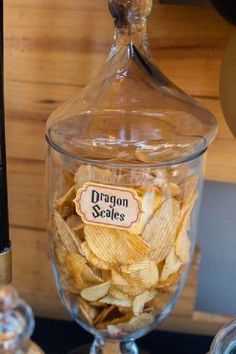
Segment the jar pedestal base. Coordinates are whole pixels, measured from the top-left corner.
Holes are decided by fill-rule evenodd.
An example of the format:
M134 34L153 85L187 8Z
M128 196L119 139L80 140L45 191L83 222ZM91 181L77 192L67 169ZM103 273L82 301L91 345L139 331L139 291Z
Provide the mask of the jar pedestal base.
M81 346L69 352L68 354L150 354L149 352L141 349L138 349L137 345L133 342L128 348L122 348L120 351L119 347L117 350L111 346L107 346L104 350L101 346L99 348L96 344L95 340L91 347L91 345L90 344Z

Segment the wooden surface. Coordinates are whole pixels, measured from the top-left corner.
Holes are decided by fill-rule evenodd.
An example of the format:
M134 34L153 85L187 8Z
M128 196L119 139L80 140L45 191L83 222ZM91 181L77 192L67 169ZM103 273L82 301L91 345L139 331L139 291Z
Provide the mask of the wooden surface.
M60 318L66 316L57 298L48 261L45 211L46 207L44 169L45 152L44 131L46 119L55 108L73 94L80 91L85 84L92 78L104 61L111 45L113 24L107 9L107 0L5 0L5 92L10 216L14 266L14 283L33 306L38 315ZM219 130L217 138L209 150L206 172L206 179L236 183L236 142L225 123L218 100L218 80L221 60L226 43L233 29L221 19L211 7L161 5L154 8L148 26L151 46L154 60L168 77L184 90L205 104L217 117L219 124ZM189 313L194 303L183 300L172 317L163 325L167 328L202 331L201 321L194 321L192 327L188 325ZM190 286L190 293L194 291L194 287ZM188 315L184 312L188 307Z

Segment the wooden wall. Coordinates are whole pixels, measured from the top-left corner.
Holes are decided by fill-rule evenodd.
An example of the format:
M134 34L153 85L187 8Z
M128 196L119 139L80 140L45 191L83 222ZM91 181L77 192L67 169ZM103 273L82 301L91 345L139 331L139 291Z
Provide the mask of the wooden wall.
M113 24L107 9L107 0L5 0L5 89L9 192L11 234L13 245L14 283L25 297L33 306L37 314L61 318L66 316L57 298L48 262L45 211L44 163L45 157L44 127L48 116L55 108L73 94L81 89L94 75L105 59L111 45ZM236 183L236 143L225 123L219 103L218 82L222 54L232 29L210 6L189 6L161 5L154 7L149 23L150 41L154 59L167 76L184 90L206 105L217 117L219 124L219 130L217 138L209 150L206 172L206 179Z

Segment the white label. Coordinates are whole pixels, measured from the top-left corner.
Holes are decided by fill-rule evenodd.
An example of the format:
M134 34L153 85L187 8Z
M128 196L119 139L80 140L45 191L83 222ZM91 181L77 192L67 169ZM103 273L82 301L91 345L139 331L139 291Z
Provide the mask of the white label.
M99 184L87 182L82 188L77 191L76 197L74 200L76 211L81 217L84 223L94 224L127 229L134 225L137 222L142 211L141 206L141 202L136 192L132 189Z

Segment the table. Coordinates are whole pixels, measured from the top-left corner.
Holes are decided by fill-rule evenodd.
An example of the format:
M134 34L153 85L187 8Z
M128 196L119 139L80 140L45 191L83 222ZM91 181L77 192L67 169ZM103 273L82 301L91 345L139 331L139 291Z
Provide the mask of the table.
M78 325L74 322L36 318L36 327L32 339L44 349L47 354L67 354L72 349L80 345L88 343L92 341L92 336L86 332ZM142 348L150 351L150 354L204 354L208 351L213 338L212 337L177 333L160 331L154 331L137 341L138 345Z

